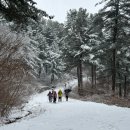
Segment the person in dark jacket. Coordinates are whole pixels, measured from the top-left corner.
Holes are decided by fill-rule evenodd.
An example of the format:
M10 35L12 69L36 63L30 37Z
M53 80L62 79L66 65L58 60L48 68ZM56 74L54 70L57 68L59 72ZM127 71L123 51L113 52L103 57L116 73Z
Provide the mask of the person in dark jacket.
M64 90L66 101L68 101L69 93L70 91L71 93L71 89L66 89Z
M57 98L57 94L56 91L53 90L52 92L53 98L53 103L56 103Z
M47 95L50 103L51 101L52 103L52 92L50 90L48 94Z

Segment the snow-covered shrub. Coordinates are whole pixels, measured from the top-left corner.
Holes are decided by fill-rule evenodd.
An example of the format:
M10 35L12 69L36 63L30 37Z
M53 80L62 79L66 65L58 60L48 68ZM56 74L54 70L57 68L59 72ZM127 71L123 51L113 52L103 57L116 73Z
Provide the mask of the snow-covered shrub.
M25 62L24 47L24 38L20 35L10 32L10 30L6 27L0 27L0 116L8 116L9 113L12 107L17 104L20 99L19 98L22 93L23 90L25 90L25 86L23 84L26 78L27 81L27 78L31 69L31 67Z

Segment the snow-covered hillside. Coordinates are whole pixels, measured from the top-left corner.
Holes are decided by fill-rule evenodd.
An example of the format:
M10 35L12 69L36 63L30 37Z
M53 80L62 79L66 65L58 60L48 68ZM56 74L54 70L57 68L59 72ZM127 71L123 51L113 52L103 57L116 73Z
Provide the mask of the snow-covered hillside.
M10 124L8 125L4 125L0 127L0 130L130 130L130 122L129 124L130 118L130 109L128 108L124 108L113 106L109 106L104 104L100 104L91 102L85 102L72 99L70 99L67 103L63 97L63 102L55 103L57 104L49 103L46 95L47 95L48 91L36 95L31 98L29 102L25 107L24 110L33 112L33 114L28 117L22 119L15 123Z

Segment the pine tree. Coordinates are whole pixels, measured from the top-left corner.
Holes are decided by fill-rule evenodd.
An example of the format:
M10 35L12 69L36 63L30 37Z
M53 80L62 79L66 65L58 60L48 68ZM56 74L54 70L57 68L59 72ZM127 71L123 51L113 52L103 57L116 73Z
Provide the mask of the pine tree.
M114 94L115 92L115 91L117 80L117 76L120 80L122 74L121 73L121 64L118 56L121 56L117 53L119 52L120 53L123 48L129 45L127 44L126 40L126 36L128 36L128 30L127 30L130 25L129 22L130 1L128 0L105 0L105 2L106 2L104 7L99 13L100 16L102 17L104 26L103 29L104 33L105 41L104 45L106 45L107 49L104 49L104 52L109 53L109 58L111 62L109 62L111 67L112 81L112 90ZM124 55L124 52L123 52L120 54ZM121 83L121 79L120 81L119 85ZM104 2L103 0L101 3Z
M89 34L89 28L90 24L89 19L89 15L86 11L86 9L84 9L80 8L78 11L74 9L69 11L67 15L67 20L65 24L65 30L64 43L63 51L64 59L67 65L71 69L75 67L77 68L78 85L79 93L80 94L82 94L83 81L82 80L82 66L84 58L89 51L90 49L90 45L89 45L91 38L92 35Z
M45 25L41 25L43 29L40 33L42 34L42 38L41 41L38 42L40 43L39 46L40 51L39 58L40 58L42 62L43 70L45 70L46 76L49 75L51 78L51 82L52 84L55 79L60 77L64 67L64 64L61 58L61 49L60 51L61 44L60 40L62 36L63 25L58 23L59 22L53 22L55 21L48 20Z
M24 23L25 24L26 22L26 25L30 18L31 19L36 20L36 22L39 18L39 14L40 14L46 17L49 17L47 13L46 12L36 8L35 5L37 3L32 0L0 0L0 15L1 15L8 21L13 21L17 23L18 24Z

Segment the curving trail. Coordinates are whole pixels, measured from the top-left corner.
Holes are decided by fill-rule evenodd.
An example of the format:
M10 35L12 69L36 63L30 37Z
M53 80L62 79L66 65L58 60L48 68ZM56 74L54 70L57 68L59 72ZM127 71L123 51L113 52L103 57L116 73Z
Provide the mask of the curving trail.
M2 126L1 125L0 130L130 130L130 122L129 124L130 118L130 109L128 108L123 108L114 106L110 106L103 104L96 103L90 102L85 102L77 100L71 99L70 98L68 102L67 103L63 97L63 102L55 103L57 104L49 103L46 95L47 95L48 91L44 92L36 95L31 98L28 104L27 103L24 109L26 111L31 111L33 114L28 117L24 118L18 122L7 125Z

